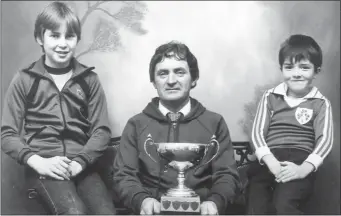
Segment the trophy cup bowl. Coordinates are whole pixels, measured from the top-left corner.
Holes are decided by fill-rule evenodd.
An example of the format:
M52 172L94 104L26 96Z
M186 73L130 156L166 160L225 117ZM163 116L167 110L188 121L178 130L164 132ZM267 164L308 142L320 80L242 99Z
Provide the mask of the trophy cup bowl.
M210 144L198 143L165 142L159 143L155 143L152 139L149 135L144 145L144 149L147 154L154 162L158 163L156 159L151 155L148 146L156 146L157 155L167 161L168 165L178 171L177 179L178 183L177 187L168 189L165 195L161 196L161 211L184 212L200 212L200 197L191 189L185 186L185 171L190 168L199 164L205 157L207 153L210 148L215 148L215 152L205 164L209 163L211 161L215 158L219 151L219 145L214 136L212 138Z

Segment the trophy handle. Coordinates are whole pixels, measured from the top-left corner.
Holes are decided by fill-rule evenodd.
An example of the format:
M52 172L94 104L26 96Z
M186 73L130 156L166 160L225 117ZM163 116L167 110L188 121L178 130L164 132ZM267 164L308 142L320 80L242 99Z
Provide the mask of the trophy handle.
M154 145L154 141L153 141L151 136L150 133L147 137L147 138L144 143L144 149L146 153L153 161L157 163L157 162L153 157L147 150L147 147L145 146L150 145Z
M208 164L210 162L218 155L220 146L219 147L219 143L216 139L215 135L213 135L211 139L211 140L210 144L206 147L204 156L206 156L206 154L208 150L208 146L211 146L216 145L217 150L215 154L213 155L211 159L207 161L204 165Z

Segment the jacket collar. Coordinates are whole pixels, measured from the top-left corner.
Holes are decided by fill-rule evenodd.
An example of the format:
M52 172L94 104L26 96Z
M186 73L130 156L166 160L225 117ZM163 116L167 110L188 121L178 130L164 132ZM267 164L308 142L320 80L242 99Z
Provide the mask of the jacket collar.
M284 82L282 82L274 88L272 89L272 93L282 95L285 97L287 96L287 91L288 87L286 83ZM310 92L305 96L301 99L307 99L316 98L320 99L324 97L323 96L318 90L318 89L314 86Z
M189 99L188 101L182 109L177 112L179 112L183 114L185 116L189 114L191 110L191 104ZM164 106L160 100L159 102L159 109L164 116L165 116L170 112L172 112Z
M40 57L40 59L33 63L28 67L23 70L25 70L32 73L49 78L50 78L44 67L45 56L44 55ZM71 59L71 64L73 64L72 70L73 68L73 74L71 78L72 78L79 75L83 73L94 69L94 67L88 67L80 63L74 58Z

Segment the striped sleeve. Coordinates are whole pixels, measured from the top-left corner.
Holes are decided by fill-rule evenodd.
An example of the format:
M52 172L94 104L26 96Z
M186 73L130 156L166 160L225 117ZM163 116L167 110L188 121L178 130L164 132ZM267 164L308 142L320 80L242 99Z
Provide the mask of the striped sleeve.
M313 151L308 157L306 161L314 165L316 171L319 166L320 166L327 155L328 155L332 148L333 142L333 125L332 110L330 102L326 98L322 98L324 99L324 103L321 108L314 121L315 141L315 147Z
M256 156L261 164L262 164L262 159L265 155L272 154L270 150L265 141L265 137L267 133L270 120L271 116L271 111L269 107L268 99L270 92L271 91L266 91L263 95L258 105L258 106L255 118L253 124L251 137L252 141L252 148L254 149L255 153Z

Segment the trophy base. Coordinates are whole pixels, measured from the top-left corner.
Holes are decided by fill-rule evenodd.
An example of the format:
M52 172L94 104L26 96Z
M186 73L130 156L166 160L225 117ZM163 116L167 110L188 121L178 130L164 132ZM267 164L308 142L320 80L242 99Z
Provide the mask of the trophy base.
M169 214L180 213L188 213L199 214L200 212L200 198L199 196L191 197L176 197L170 196L164 195L166 196L161 196L161 212Z

